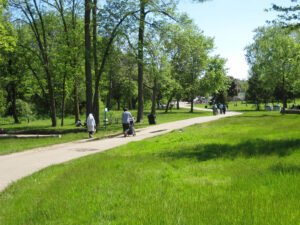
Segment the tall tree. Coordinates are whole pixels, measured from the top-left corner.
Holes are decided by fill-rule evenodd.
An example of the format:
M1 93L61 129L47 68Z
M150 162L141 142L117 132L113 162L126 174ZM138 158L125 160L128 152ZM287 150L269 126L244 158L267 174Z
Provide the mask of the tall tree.
M41 62L41 65L44 71L47 82L48 96L49 98L50 114L53 128L57 125L56 110L56 106L53 81L54 74L52 68L50 53L50 49L48 41L48 34L47 25L45 22L44 13L43 15L44 6L42 2L38 2L38 0L28 0L22 1L16 0L12 0L11 3L15 8L19 9L24 17L24 19L30 26L31 30L34 35L35 40L37 44L39 52L39 58Z
M67 1L63 0L45 0L45 2L57 12L61 21L61 26L57 26L57 30L61 30L63 32L58 32L62 35L57 35L58 48L60 49L60 54L58 54L58 62L63 62L58 64L62 64L63 68L59 72L63 74L61 85L62 83L61 112L61 125L64 125L65 104L67 96L67 81L72 78L73 82L74 90L75 117L75 121L79 121L78 98L78 94L77 89L78 84L76 84L78 77L78 72L80 65L79 55L81 56L80 52L81 38L78 38L79 29L80 27L77 18L76 12L80 10L78 4L79 4L78 0Z
M139 17L138 40L138 56L137 60L138 66L138 103L137 122L141 122L143 118L144 106L144 90L143 86L144 78L144 44L145 26L147 22L145 17L154 13L155 17L159 18L161 16L169 18L174 19L174 12L176 4L174 0L164 1L162 2L157 0L153 1L145 0L139 0L139 13L140 13ZM152 22L149 24L155 25L156 23L152 17Z
M138 105L137 122L141 122L143 118L144 106L144 99L143 82L144 62L144 42L145 22L146 12L145 10L146 0L140 0L140 10L139 25L138 44Z
M300 69L299 65L300 55L300 51L299 38L297 41L297 36L286 32L277 27L269 27L265 28L261 28L257 29L253 44L247 47L247 59L253 75L259 74L264 82L266 91L268 89L274 94L276 88L281 87L281 98L283 106L283 109L287 107L288 92L299 79Z
M91 34L90 30L91 20L92 0L85 0L85 6L84 21L85 41L85 67L86 97L86 116L91 113L93 112L92 104L93 100L93 92L92 77L91 56L92 47L91 46Z
M93 105L93 109L95 116L96 123L99 124L99 104L100 86L100 82L105 69L106 64L110 55L113 44L115 40L118 35L126 32L127 27L130 27L132 23L131 17L135 17L139 10L131 7L131 4L127 4L127 1L108 1L104 7L99 13L101 22L100 24L99 30L102 37L102 44L103 48L97 48L101 50L101 54L98 53L101 59L101 62L98 66L98 63L95 63L95 83ZM94 57L97 53L94 50ZM94 20L97 19L93 16ZM95 32L95 25L94 30ZM96 40L96 38L93 39Z
M176 56L173 60L173 64L175 68L177 74L182 74L178 77L188 99L191 103L191 112L193 112L193 99L195 98L199 88L200 80L203 76L208 62L209 57L208 53L212 50L213 46L213 39L206 37L200 32L192 25L184 30L177 34L174 40L176 44L177 52Z

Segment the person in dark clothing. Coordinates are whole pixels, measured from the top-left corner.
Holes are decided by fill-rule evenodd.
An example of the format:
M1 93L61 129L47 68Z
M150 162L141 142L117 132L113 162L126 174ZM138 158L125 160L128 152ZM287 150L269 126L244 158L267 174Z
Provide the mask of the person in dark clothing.
M130 125L130 120L134 119L133 118L131 114L128 110L129 109L125 108L123 110L122 117L123 133L125 138L128 134L128 132Z
M223 114L226 114L226 111L227 107L225 103L223 106Z

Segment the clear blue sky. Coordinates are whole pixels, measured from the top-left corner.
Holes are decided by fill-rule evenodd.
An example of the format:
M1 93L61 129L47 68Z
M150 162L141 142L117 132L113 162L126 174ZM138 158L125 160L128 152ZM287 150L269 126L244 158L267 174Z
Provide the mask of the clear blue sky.
M213 0L202 3L192 3L192 0L181 0L180 4L178 5L179 11L187 13L204 33L204 34L215 38L215 44L216 48L215 53L220 55L228 60L227 65L229 75L241 79L248 79L248 66L245 59L245 53L244 48L249 44L253 43L254 29L260 26L266 25L266 20L271 20L276 17L274 13L266 12L263 9L270 8L272 3L279 5L291 5L291 0Z

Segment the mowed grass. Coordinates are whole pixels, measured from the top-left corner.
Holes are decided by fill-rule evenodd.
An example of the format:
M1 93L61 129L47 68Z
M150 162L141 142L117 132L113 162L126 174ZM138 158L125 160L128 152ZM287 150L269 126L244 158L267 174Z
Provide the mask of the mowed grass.
M28 131L32 130L39 131L43 134L47 131L50 133L60 133L65 131L72 130L71 132L61 135L61 138L52 137L50 138L37 138L15 139L0 139L0 155L27 150L34 148L48 146L50 145L68 142L85 139L88 139L86 128L81 128L77 129L74 124L74 118L65 118L65 126L62 127L58 125L58 126L54 128L50 126L50 120L37 120L30 123L12 124L8 119L8 123L2 122L1 128L5 130L12 131ZM161 110L157 111L157 118L156 120L158 124L195 117L211 115L212 114L208 112L196 111L193 113L189 113L187 109L182 109L178 110L172 110L172 112L165 113ZM102 138L109 135L117 134L122 132L122 127L120 119L122 112L120 111L115 111L110 114L114 117L111 118L112 123L104 127L103 121L94 136L96 138ZM136 129L143 127L148 126L147 112L144 116L144 121L135 125ZM136 115L136 112L133 112L133 115Z
M197 125L144 141L131 143L107 152L86 157L57 166L51 167L15 183L0 194L0 224L123 224L152 224L241 225L298 225L300 221L300 119L298 115L281 115L277 113L258 113L254 112L213 122Z

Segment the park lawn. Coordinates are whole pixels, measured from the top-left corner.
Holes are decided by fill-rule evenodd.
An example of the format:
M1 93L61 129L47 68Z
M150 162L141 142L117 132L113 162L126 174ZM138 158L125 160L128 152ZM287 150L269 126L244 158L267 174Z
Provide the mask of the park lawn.
M300 119L298 115L281 115L277 113L253 112L208 123L196 125L161 136L139 142L135 142L100 154L93 155L45 169L15 183L0 194L0 224L65 224L143 224L236 225L284 225L299 224L300 212L300 133L299 129Z
M36 120L29 123L13 124L9 119L7 123L2 123L1 128L6 130L13 131L39 131L42 133L63 133L60 138L37 138L15 139L0 139L0 155L27 150L39 147L49 146L50 145L69 142L78 140L87 139L88 137L87 133L85 128L79 128L79 129L74 126L74 118L66 118L64 127L58 126L54 128L50 126L50 122L49 119L45 120ZM174 110L173 108L172 112L164 113L164 111L160 110L157 111L157 118L156 120L158 124L191 118L195 117L211 115L209 112L197 111L193 113L189 113L187 109ZM96 138L102 138L106 136L117 134L121 133L122 131L120 119L121 111L113 111L107 115L112 123L108 125L104 129L104 125L105 124L101 123L99 128L94 136ZM148 126L147 115L149 113L145 113L144 122L135 125L136 129L143 127ZM65 130L69 133L64 134ZM133 112L133 115L136 115L136 112Z

